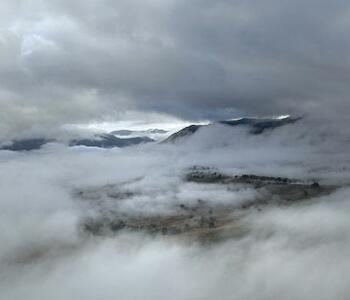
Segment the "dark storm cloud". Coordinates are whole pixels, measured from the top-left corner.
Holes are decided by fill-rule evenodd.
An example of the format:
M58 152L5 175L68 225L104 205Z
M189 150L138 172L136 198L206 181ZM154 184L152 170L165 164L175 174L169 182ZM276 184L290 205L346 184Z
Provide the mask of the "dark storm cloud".
M336 113L349 112L349 81L350 77L349 58L350 42L348 38L350 5L347 1L338 0L332 2L323 0L293 1L270 0L266 1L152 0L138 1L130 0L49 1L32 0L22 1L4 0L0 5L0 73L1 135L35 126L49 127L71 122L83 122L128 109L163 112L186 118L216 118L233 114L305 113L332 109Z

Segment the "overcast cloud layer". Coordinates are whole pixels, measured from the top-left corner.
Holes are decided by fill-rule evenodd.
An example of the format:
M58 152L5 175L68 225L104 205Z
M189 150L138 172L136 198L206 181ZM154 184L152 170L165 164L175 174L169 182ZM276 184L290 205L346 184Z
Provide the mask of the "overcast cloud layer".
M3 0L0 4L0 130L1 136L27 129L48 128L67 123L88 122L110 116L119 119L125 110L148 111L170 114L186 119L210 119L242 114L306 113L331 111L345 115L349 112L349 64L350 42L348 38L350 6L349 1L299 0L292 1L270 0L266 1L152 0L137 1L57 0Z

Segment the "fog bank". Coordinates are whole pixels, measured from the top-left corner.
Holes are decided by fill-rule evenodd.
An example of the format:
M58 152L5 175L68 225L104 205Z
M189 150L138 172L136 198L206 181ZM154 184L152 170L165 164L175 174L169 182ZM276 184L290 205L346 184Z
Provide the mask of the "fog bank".
M276 129L261 135L250 135L245 128L231 128L221 125L201 129L193 136L177 145L162 144L144 145L129 148L105 150L81 147L68 148L54 144L45 146L42 150L25 153L0 152L0 300L35 299L45 297L52 299L185 299L345 299L350 293L346 275L350 270L348 259L350 244L348 187L350 180L347 132L338 132L335 137L330 130L324 131L322 126L309 128L303 123ZM203 185L183 182L184 169L195 165L209 166L230 174L250 173L264 175L285 176L307 181L318 180L322 183L342 185L335 193L287 207L268 206L260 211L251 208L240 216L239 224L246 233L240 237L209 244L179 238L124 231L113 236L94 237L83 233L79 225L82 219L100 207L117 208L136 214L172 214L175 205L183 203L190 204L200 199L214 204L229 202L240 204L258 195L251 189L231 190L216 184ZM113 185L136 194L120 203L111 202L98 191L109 185ZM76 188L90 189L98 197L93 206L73 196Z

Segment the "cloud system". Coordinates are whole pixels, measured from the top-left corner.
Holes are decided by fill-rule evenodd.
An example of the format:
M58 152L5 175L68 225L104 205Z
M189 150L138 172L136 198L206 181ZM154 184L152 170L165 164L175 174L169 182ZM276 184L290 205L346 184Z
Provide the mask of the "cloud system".
M349 126L350 96L350 1L252 0L1 0L0 5L0 300L72 299L179 300L210 299L231 300L338 300L349 299L350 247L350 131ZM103 148L100 144L103 137L119 141L147 136L155 140L130 146ZM184 129L167 141L166 137L191 124L195 125ZM190 171L197 170L196 180L189 180ZM235 118L229 122L215 122Z
M38 151L24 153L0 151L1 170L0 233L0 299L13 300L46 297L53 299L165 299L277 299L344 299L350 292L346 275L350 270L348 255L350 250L349 205L350 161L348 157L349 144L336 135L326 139L324 132L311 132L305 124L295 124L259 135L251 135L247 129L229 127L222 125L201 128L196 134L180 144L152 144L120 149L70 148L52 144ZM323 185L330 184L343 185L333 193L291 206L268 206L260 211L253 208L238 218L240 226L244 232L243 236L208 245L189 240L125 231L113 235L91 236L81 233L80 222L87 216L94 217L99 209L108 212L114 209L134 215L158 216L172 214L176 205L197 203L198 199L214 205L229 203L241 205L262 193L249 188L228 188L224 185L187 183L183 181L183 171L194 165L205 165L235 174L248 173L295 178L308 181L317 179ZM131 191L134 196L112 201L104 196L100 188L122 184L126 191ZM91 203L77 199L72 192L79 187L90 191Z
M125 111L155 112L192 120L217 119L240 115L263 115L285 113L303 114L342 115L349 110L349 57L350 43L347 37L350 27L349 21L350 7L348 1L266 1L191 1L175 0L115 1L79 0L73 1L58 0L48 1L37 0L9 1L5 0L0 3L0 68L1 134L14 134L29 128L39 131L67 123L86 123L111 117L120 119Z

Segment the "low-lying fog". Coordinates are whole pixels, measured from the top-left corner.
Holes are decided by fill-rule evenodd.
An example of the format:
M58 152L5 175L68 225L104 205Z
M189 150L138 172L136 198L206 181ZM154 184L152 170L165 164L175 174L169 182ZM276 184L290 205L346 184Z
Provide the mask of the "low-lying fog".
M348 299L350 295L349 275L350 271L350 217L349 187L350 179L349 135L347 131L304 121L257 135L250 135L245 128L234 128L218 125L200 129L195 135L177 144L154 144L118 149L105 150L81 147L69 148L56 144L47 145L42 150L25 153L0 151L0 300L34 299L175 299L269 299ZM73 191L78 188L98 189L109 184L124 184L126 189L136 193L135 197L122 203L121 209L137 214L170 214L173 204L188 203L202 199L215 203L233 201L241 203L255 196L256 190L247 189L236 192L219 185L200 185L183 181L184 170L194 165L214 167L226 173L235 174L250 173L260 175L281 176L343 186L328 196L285 207L270 207L261 211L251 210L241 221L250 231L243 237L205 244L193 241L126 231L115 235L96 237L82 234L79 225L82 217L93 213L93 209L75 198Z

